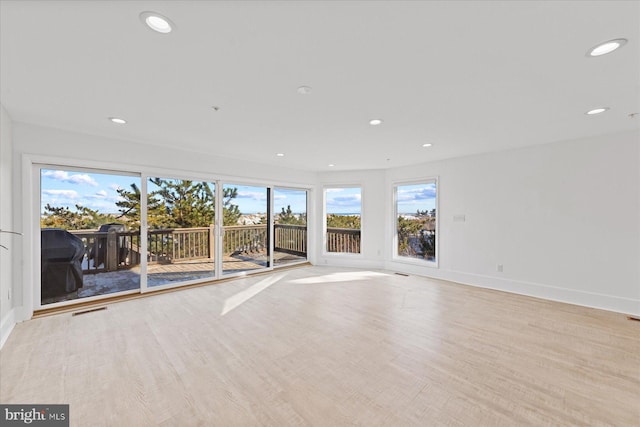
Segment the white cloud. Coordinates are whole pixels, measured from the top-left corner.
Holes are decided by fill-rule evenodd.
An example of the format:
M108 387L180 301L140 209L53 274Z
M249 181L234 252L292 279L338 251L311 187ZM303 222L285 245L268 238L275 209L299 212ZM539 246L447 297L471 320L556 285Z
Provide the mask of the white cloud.
M258 192L242 191L238 191L237 198L245 198L252 199L257 201L261 201L266 200L266 192Z
M349 204L360 203L361 201L361 195L359 194L353 194L355 195L350 195L334 197L327 199L327 203L336 205L343 204Z
M111 200L111 201L115 200L115 197L108 197L108 193L104 190L101 190L92 195L85 195L84 197L87 199L92 199Z
M59 170L53 171L48 170L42 173L42 176L59 181L64 182L75 184L85 184L96 187L98 184L90 175L86 174L78 174L70 175L68 172Z
M112 189L112 190L116 191L120 189L122 189L122 187L118 184L113 183L109 185L108 188Z
M403 189L399 187L397 193L397 198L398 202L418 202L426 200L435 199L436 195L436 191L435 184L432 184L421 187L411 187Z
M75 190L63 190L54 189L50 190L42 190L42 193L49 196L60 197L62 197L68 199L76 199L80 196L79 195Z

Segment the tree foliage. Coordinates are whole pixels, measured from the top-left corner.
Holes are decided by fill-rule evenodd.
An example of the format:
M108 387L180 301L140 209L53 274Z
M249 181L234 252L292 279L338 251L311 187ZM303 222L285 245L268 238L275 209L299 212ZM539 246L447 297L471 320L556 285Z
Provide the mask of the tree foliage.
M157 178L152 178L148 180L158 188L147 195L148 226L152 229L206 227L214 223L215 213L215 193L208 183L188 180L173 180ZM141 192L137 184L131 184L129 189L120 188L116 190L121 199L115 203L119 211L119 215L107 214L102 214L97 211L78 205L74 211L66 207L56 207L46 204L41 223L42 228L51 227L70 229L94 229L105 223L119 222L123 223L130 229L136 229L140 228L141 202ZM238 195L237 188L224 188L223 193L223 226L237 225L241 215L239 208L232 202Z
M140 227L140 190L135 183L131 185L131 191L120 188L116 191L122 199L116 202L116 206L118 206L120 213L118 217L122 222L123 218L129 228L136 229ZM165 205L156 195L156 193L150 193L147 200L148 222L150 228L155 229L162 228L165 223L169 222L168 216Z
M359 215L347 215L327 214L327 227L334 228L357 229L361 229L361 220Z
M306 225L306 214L301 214L297 215L293 213L290 205L287 205L287 208L282 207L281 213L278 215L276 223L280 224L303 225Z
M399 215L397 224L398 254L402 256L419 257L427 259L431 259L435 258L435 239L436 235L435 228L435 222L436 212L434 208L430 211L418 211L415 218Z
M223 193L223 226L230 226L237 225L239 220L241 216L241 213L238 206L231 202L237 197L238 192L237 188L224 188Z
M117 221L116 217L110 214L102 214L95 210L76 204L74 211L67 207L57 207L46 204L43 215L40 221L42 228L60 228L70 230L92 229L97 228L101 225L111 223Z
M150 178L150 182L160 188L150 194L150 198L154 198L159 195L162 211L161 216L163 220L162 228L175 228L204 227L208 226L214 222L215 199L212 188L206 183L187 180L170 180L158 178Z
M410 243L413 236L418 236L424 224L421 221L412 219L408 219L400 215L398 218L397 230L398 246L398 254L405 256L415 256L416 252Z
M150 182L159 188L149 193L147 202L148 218L148 224L151 229L170 228L206 227L214 223L215 213L215 195L208 183L188 180L171 180L159 178L150 178ZM140 190L133 184L131 191L121 189L117 190L123 200L116 203L120 209L122 216L126 217L130 223L139 226L140 216ZM236 225L241 215L238 206L231 202L237 197L237 188L225 188L223 192L223 225Z
M416 213L416 216L421 217L430 217L435 218L436 214L436 210L435 208L431 210L422 210L418 209Z

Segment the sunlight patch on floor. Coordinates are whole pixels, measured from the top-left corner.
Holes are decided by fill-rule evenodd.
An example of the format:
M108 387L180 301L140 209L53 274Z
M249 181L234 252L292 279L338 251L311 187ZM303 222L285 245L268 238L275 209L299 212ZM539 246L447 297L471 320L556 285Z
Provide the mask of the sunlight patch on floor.
M291 280L291 283L300 284L312 284L321 283L342 282L360 280L365 280L373 278L386 277L388 274L370 271L355 271L353 272L342 272L319 276L304 278L303 279Z
M226 299L221 312L221 316L223 316L266 289L272 285L279 281L287 275L287 273L282 273L280 274L275 274L264 279L244 290Z

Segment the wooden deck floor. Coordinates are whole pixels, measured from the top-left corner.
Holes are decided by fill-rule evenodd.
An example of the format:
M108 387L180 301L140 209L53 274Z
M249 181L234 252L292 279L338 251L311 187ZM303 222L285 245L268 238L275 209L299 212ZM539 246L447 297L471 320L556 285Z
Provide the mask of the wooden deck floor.
M83 286L78 292L45 299L43 304L80 299L100 295L104 295L137 289L140 287L140 266L131 269L93 274L85 274L83 280ZM169 264L149 264L147 268L147 286L152 287L181 282L214 278L215 265L212 259L200 259L196 260L182 261ZM251 254L225 255L223 259L223 274L230 274L266 268L268 258L266 253L255 253ZM274 254L274 262L276 266L304 260L306 258L277 251Z

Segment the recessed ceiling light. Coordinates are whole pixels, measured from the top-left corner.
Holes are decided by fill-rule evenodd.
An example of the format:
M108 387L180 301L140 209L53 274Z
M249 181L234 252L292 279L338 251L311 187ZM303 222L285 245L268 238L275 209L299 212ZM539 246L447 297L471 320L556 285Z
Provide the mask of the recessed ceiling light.
M421 146L423 147L430 147L433 145L430 143L426 143Z
M587 115L595 115L600 114L610 109L608 108L610 107L600 107L602 108L598 108L590 110L585 113Z
M307 86L301 86L297 88L297 93L301 95L306 95L310 93L312 89L311 87Z
M332 164L328 164L328 167L333 167L336 165Z
M587 52L587 56L594 57L601 56L613 52L627 43L627 39L621 38L620 39L616 39L605 42L598 45L594 47Z
M142 22L146 24L149 28L157 32L165 34L171 32L174 27L173 23L166 17L160 14L155 12L151 12L147 11L140 14L140 18Z
M369 123L370 125L375 126L380 125L383 121L384 120L378 119L373 119L369 121Z
M286 155L283 153L277 153L276 156L280 157L284 157Z
M125 124L128 122L122 118L112 117L107 118L112 122L118 124Z

